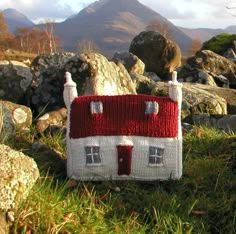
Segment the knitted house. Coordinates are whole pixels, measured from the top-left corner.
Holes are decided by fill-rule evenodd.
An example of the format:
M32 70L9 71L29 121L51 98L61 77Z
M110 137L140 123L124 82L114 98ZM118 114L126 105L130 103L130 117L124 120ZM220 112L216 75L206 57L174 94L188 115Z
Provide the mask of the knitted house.
M180 115L182 95L182 85L176 81L176 72L173 73L172 79L169 83L169 97L163 97L148 95L127 95L101 96L95 95L77 96L76 84L72 81L70 73L66 72L66 82L64 86L64 100L68 110L67 131L66 139L67 141L67 171L68 177L78 180L103 180L107 179L120 180L156 180L177 179L181 177L182 173L182 136L180 119Z

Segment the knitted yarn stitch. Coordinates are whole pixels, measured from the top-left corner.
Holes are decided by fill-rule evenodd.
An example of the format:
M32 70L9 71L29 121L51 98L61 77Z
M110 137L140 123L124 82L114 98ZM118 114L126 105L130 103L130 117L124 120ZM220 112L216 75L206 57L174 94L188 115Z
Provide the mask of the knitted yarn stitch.
M75 98L71 105L70 122L70 138L81 138L91 136L131 135L136 136L161 137L176 137L178 134L178 103L173 101L168 97L161 97L146 95L128 95L106 96L98 96L92 95L90 96L80 96ZM158 114L145 113L146 102L150 102L150 101L158 104ZM103 106L103 113L91 113L90 104L92 102L101 102Z

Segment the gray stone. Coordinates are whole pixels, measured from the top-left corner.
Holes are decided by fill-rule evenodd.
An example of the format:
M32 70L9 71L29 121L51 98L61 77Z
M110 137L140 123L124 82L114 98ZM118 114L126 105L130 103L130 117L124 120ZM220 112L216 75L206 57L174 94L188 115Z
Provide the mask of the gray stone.
M193 68L196 68L201 69L208 72L209 73L213 76L217 76L221 75L227 78L231 87L236 87L236 64L232 62L232 61L209 50L201 50L196 53L196 55L191 57L187 59L186 63Z
M53 54L42 54L36 57L32 62L30 67L33 75L33 79L31 85L27 90L26 95L27 106L31 108L34 115L35 116L41 115L48 112L58 109L64 106L63 98L62 97L63 87L65 80L64 75L65 71L64 69L65 63L76 54L70 53L55 53Z
M69 60L65 66L65 69L71 73L73 79L77 84L78 95L85 95L89 94L102 95L111 95L128 94L132 94L136 93L135 86L128 72L124 66L121 62L114 63L113 61L108 61L106 57L98 53L90 53L88 54L81 54Z
M0 100L0 132L3 131L6 133L13 133L15 129L27 130L31 127L32 121L32 113L30 108L25 106L13 103L14 102Z
M23 153L18 151L14 150L8 146L0 144L0 153L1 157L0 164L0 210L7 211L12 210L17 207L17 206L22 200L26 198L32 187L38 178L39 176L39 172L36 164L34 160Z
M184 118L189 115L192 114L206 113L213 114L227 114L227 101L222 97L213 92L215 88L207 85L187 83L185 82L182 89L183 93L182 110L182 118ZM168 91L167 83L161 82L157 82L156 86L155 87L152 91L153 96L154 95L167 95ZM208 87L208 90L204 90L205 87Z
M236 132L236 115L212 115L205 113L201 113L203 114L194 114L189 116L182 120L186 123L188 123L194 125L198 125L210 127L215 128L220 130L224 130L224 131L229 133L232 132Z
M22 104L24 103L25 93L32 81L33 76L30 70L30 68L23 63L16 61L0 61L0 99L11 101L15 103Z
M138 94L151 94L151 90L152 91L156 84L156 82L149 78L145 76L135 73L131 73L130 75L136 87L136 90Z
M144 74L145 68L145 64L135 55L131 53L127 52L123 52L121 53L115 53L112 59L115 63L120 62L123 64L129 73L136 73L142 75Z
M37 118L36 127L39 132L42 132L48 128L48 127L53 126L65 126L65 124L67 117L67 109L64 107L59 109L45 114L38 119Z

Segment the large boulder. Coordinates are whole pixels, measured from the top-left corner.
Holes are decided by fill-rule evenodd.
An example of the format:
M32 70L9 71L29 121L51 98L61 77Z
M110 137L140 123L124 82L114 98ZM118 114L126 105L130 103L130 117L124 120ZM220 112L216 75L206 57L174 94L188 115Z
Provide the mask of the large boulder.
M195 68L200 69L206 72L212 76L215 77L219 76L223 76L227 78L229 83L229 87L233 88L236 87L236 64L234 63L230 60L213 52L209 50L201 50L196 53L196 55L191 57L187 59L186 64L192 68ZM182 75L180 71L179 76L183 78L183 73ZM215 82L217 82L217 78L213 80L215 80ZM185 73L189 76L190 73Z
M29 129L32 123L32 113L30 108L23 105L16 104L12 102L0 100L0 132L4 130L4 133L13 133L16 128L23 130L25 130Z
M181 51L178 45L174 42L166 38L159 33L154 31L143 31L133 39L130 46L129 51L137 56L144 62L145 66L147 72L154 72L164 80L168 80L171 72L181 65Z
M24 64L24 63L16 61L0 61L0 99L2 99L10 101L15 103L24 104L24 99L26 90L27 90L30 85L31 84L33 75L32 74L29 67Z
M43 54L38 56L32 61L31 66L31 71L33 75L33 79L31 85L28 89L26 94L27 104L32 109L34 116L45 113L50 111L55 110L64 106L63 97L62 97L64 81L64 67L69 58L73 57L75 55L72 53L56 53L52 54Z
M183 93L182 110L182 118L184 118L189 115L192 114L206 113L213 114L227 114L227 103L225 99L211 92L211 90L204 90L204 86L207 86L205 85L199 84L183 83L183 87L182 89ZM167 83L159 82L158 82L156 86L152 91L153 96L154 95L167 95L168 91L168 87ZM211 88L214 89L214 87Z
M14 210L21 201L26 198L30 191L32 187L38 178L39 176L39 171L37 165L33 159L27 156L23 153L15 150L4 144L0 144L0 156L1 154L0 166L0 211L7 211Z
M110 95L131 94L136 94L135 86L128 72L122 63L118 61L116 63L112 61L108 61L106 57L98 53L90 53L88 54L81 54L70 59L65 65L65 69L71 73L73 79L77 84L78 95L85 95L89 94L102 95Z
M32 109L35 116L40 114L41 115L64 107L63 91L65 80L65 72L68 71L72 73L72 78L77 84L78 91L79 95L90 94L119 94L136 93L134 84L123 64L120 62L115 63L113 62L109 62L103 55L95 53L75 55L70 53L58 53L60 54L42 55L35 58L32 63L31 67L33 75L33 81L31 86L28 90L27 95L28 104Z

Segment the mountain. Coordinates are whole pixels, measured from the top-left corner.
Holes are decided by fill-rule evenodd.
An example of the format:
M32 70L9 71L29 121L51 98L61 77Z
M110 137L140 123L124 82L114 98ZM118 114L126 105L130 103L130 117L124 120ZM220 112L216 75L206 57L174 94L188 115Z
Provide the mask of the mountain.
M116 51L127 51L133 38L146 28L149 22L154 19L168 26L175 40L182 50L185 53L191 42L191 38L164 17L141 3L137 0L100 0L91 4L76 15L67 19L63 22L56 24L55 33L62 40L64 50L73 51L77 50L78 42L84 40L90 40L96 43L103 53L107 55L111 55Z
M18 11L14 9L10 8L9 8L2 11L3 14L7 24L8 24L9 30L10 32L14 33L17 27L33 27L35 24L24 15Z
M183 54L187 54L188 49L191 44L192 39L197 39L203 42L218 34L225 32L236 34L236 26L230 26L225 29L193 28L186 28L176 26L159 14L148 7L142 4L137 0L99 0L89 5L77 14L71 16L61 23L55 23L55 34L61 39L62 47L65 51L69 51L76 52L78 49L78 42L85 40L94 42L103 54L110 57L117 51L127 51L133 38L146 28L150 21L155 20L161 24L167 26L173 38L181 48ZM42 27L42 25L36 25L25 16L16 10L14 9L5 9L3 13L11 32L15 31L16 27Z
M192 28L177 27L181 30L187 35L193 39L196 39L202 42L204 42L219 34L224 33L236 34L236 26L234 25L230 26L226 27L228 28L223 29L219 29L201 28Z

